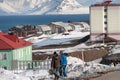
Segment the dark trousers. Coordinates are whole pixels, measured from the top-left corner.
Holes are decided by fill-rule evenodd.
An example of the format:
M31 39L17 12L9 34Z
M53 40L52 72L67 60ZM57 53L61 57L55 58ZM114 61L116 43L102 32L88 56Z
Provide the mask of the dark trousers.
M55 77L54 80L58 80L59 78L59 69L61 68L56 68L54 69L54 73Z
M60 76L65 77L67 77L66 69L66 65L62 65L60 69Z

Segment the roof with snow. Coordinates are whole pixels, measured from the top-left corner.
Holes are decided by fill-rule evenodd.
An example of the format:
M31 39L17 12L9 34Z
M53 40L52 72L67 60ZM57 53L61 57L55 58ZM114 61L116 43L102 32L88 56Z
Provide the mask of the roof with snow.
M68 23L60 22L52 22L52 24L61 26L65 27L68 26Z
M39 27L43 30L41 31L50 31L51 30L50 26L46 25L40 25L36 26Z
M72 27L68 24L70 23L60 22L52 22L52 24L57 25L63 27L65 28L63 29L67 30L65 31L72 30Z
M22 39L20 39L15 35L6 34L2 32L0 32L0 50L12 50L18 48L20 48L26 46L32 45L32 43L24 40Z

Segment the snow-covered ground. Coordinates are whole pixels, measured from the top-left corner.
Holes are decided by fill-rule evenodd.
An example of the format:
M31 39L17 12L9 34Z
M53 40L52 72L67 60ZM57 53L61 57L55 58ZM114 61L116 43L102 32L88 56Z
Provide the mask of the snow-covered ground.
M120 55L120 45L115 45L110 52L112 54L118 54L119 53Z
M48 35L43 34L39 36L34 36L24 39L33 43L35 43L40 42L54 36L58 34L54 34Z
M13 73L13 72L5 70L1 68L0 69L0 80L31 80L29 78L25 76L21 76Z
M69 78L72 77L86 77L86 75L95 74L97 72L107 71L114 70L116 67L114 68L110 66L104 65L94 62L85 62L80 59L73 57L69 57L67 58L68 62L67 69L67 73ZM53 80L54 76L49 74L48 70L39 70L41 69L33 70L26 70L22 72L17 73L17 74L12 72L15 72L13 71L9 71L1 69L0 70L0 80L36 80L40 79L45 80ZM120 69L120 66L118 65L117 65L117 69Z
M48 35L44 35L44 34L40 36L36 36L25 39L28 41L30 41L34 44L33 45L39 46L37 47L49 45L53 45L58 44L56 45L63 44L70 44L72 40L81 39L86 36L90 34L90 32L84 32L76 31L72 31L67 34L69 35L58 34Z
M60 48L48 49L41 49L31 51L34 53L38 52L43 52L45 54L51 54L55 51L59 53L60 49L61 50L67 53L78 51L83 50L84 52L84 48L88 49L91 48L84 43L81 44L79 44L73 47L64 48ZM40 54L41 53L39 53L39 54Z

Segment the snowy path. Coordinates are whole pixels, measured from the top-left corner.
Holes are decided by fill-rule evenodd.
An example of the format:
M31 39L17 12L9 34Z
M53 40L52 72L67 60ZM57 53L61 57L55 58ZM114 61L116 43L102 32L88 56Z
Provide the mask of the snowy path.
M104 74L100 77L93 79L94 80L120 80L120 71L114 71L116 72L112 72L105 74Z

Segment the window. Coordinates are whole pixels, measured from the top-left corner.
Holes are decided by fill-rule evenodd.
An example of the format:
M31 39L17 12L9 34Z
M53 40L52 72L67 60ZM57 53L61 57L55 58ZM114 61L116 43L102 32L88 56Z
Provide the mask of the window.
M107 31L107 27L103 28L106 30L104 31Z
M104 12L107 12L107 9L104 9Z
M105 15L104 18L107 18L107 15Z
M3 69L7 70L7 67L5 66L1 68L3 68Z
M107 24L106 20L104 23L105 24Z
M7 58L7 54L5 53L0 53L0 60L6 60Z

